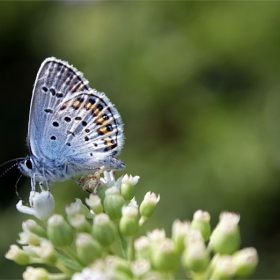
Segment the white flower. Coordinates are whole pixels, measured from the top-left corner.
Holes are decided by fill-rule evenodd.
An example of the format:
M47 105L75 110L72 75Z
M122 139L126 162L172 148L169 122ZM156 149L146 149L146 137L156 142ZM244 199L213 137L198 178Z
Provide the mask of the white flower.
M134 207L138 209L139 207L137 202L134 196L130 202L129 202L128 206Z
M116 180L118 181L115 181L114 172L115 171L104 171L104 178L100 178L104 180L100 180L108 187L106 188L109 188L113 186L118 187L116 188L120 189L121 183L123 176L120 177Z
M157 241L155 242L162 241L166 238L166 234L164 229L155 229L152 231L147 233L147 237L152 241Z
M41 193L33 191L32 192L31 190L29 199L30 207L22 204L22 200L21 200L17 203L16 207L18 211L27 214L32 215L36 217L41 220L45 220L49 218L53 213L54 212L55 202L53 197L50 191L42 191Z
M75 273L72 277L71 279L74 280L101 280L106 279L103 277L105 277L104 273L100 270L96 270L89 268L84 268L81 273Z
M140 177L138 176L134 176L134 177L131 175L127 175L126 173L122 179L122 183L130 184L135 185L138 183Z

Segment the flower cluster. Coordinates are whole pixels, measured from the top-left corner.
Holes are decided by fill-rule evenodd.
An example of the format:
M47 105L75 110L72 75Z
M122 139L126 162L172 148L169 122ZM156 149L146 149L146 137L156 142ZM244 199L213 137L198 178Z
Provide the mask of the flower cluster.
M58 214L54 214L54 200L50 192L46 191L39 193L31 192L30 197L30 207L25 206L20 202L16 205L19 211L35 216L38 220L29 219L22 224L23 232L19 234L18 243L23 246L11 245L5 257L21 265L42 264L57 268L58 273L50 273L44 268L36 268L28 266L22 277L27 280L32 279L48 280L55 279L91 280L106 279L173 279L175 272L181 264L188 278L197 279L231 279L235 277L246 278L254 272L258 261L258 256L255 248L247 248L240 250L239 216L233 213L222 213L218 224L215 229L211 231L209 213L199 210L195 213L192 222L175 220L172 225L171 238L167 237L164 229L155 229L144 236L136 237L142 224L152 215L160 197L151 192L147 193L139 207L134 197L134 187L140 178L126 175L115 180L112 172L104 172L104 179L91 175L82 178L83 188L91 187L94 191L84 203L79 199L65 208L66 218Z

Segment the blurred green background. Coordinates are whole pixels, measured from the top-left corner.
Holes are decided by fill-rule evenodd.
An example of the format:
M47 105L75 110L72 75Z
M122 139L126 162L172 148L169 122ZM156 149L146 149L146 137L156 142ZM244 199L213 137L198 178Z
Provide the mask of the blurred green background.
M166 228L168 235L174 218L189 220L197 209L210 211L212 226L216 225L220 211L226 210L241 213L242 247L255 246L260 256L260 263L252 279L280 279L280 51L280 3L274 2L73 2L0 2L0 51L1 103L0 118L1 140L0 162L27 154L26 139L29 106L33 84L41 62L47 57L52 56L68 61L81 71L90 82L90 86L106 93L119 110L125 124L126 143L120 157L127 165L125 172L142 177L136 188L136 198L140 202L146 192L151 190L161 195L161 200L153 217L143 228L142 233L155 227ZM1 178L0 201L0 279L20 279L24 269L3 257L10 244L15 243L21 228L21 222L30 217L18 213L14 207L18 200L13 189L20 172L14 169ZM71 181L55 184L52 189L58 212L77 197L83 199L88 195ZM19 182L19 192L26 200L30 189L30 180L25 178Z

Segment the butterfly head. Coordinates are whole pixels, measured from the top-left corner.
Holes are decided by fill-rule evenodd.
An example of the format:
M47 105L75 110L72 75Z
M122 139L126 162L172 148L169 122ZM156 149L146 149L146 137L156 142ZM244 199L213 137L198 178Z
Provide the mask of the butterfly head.
M30 157L26 157L26 158L19 162L18 163L18 167L21 172L25 175L31 177L34 173L34 166L35 166L32 158Z

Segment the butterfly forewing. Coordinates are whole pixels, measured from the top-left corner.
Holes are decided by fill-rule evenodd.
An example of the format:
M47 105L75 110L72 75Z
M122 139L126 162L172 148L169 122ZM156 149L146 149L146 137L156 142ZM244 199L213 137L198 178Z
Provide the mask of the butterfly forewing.
M28 132L28 143L30 147L31 153L38 156L42 156L43 150L42 142L45 132L45 130L48 126L52 116L60 106L63 100L69 99L82 90L90 90L88 82L79 71L65 62L54 58L47 58L42 64L39 70L36 78L31 101Z

